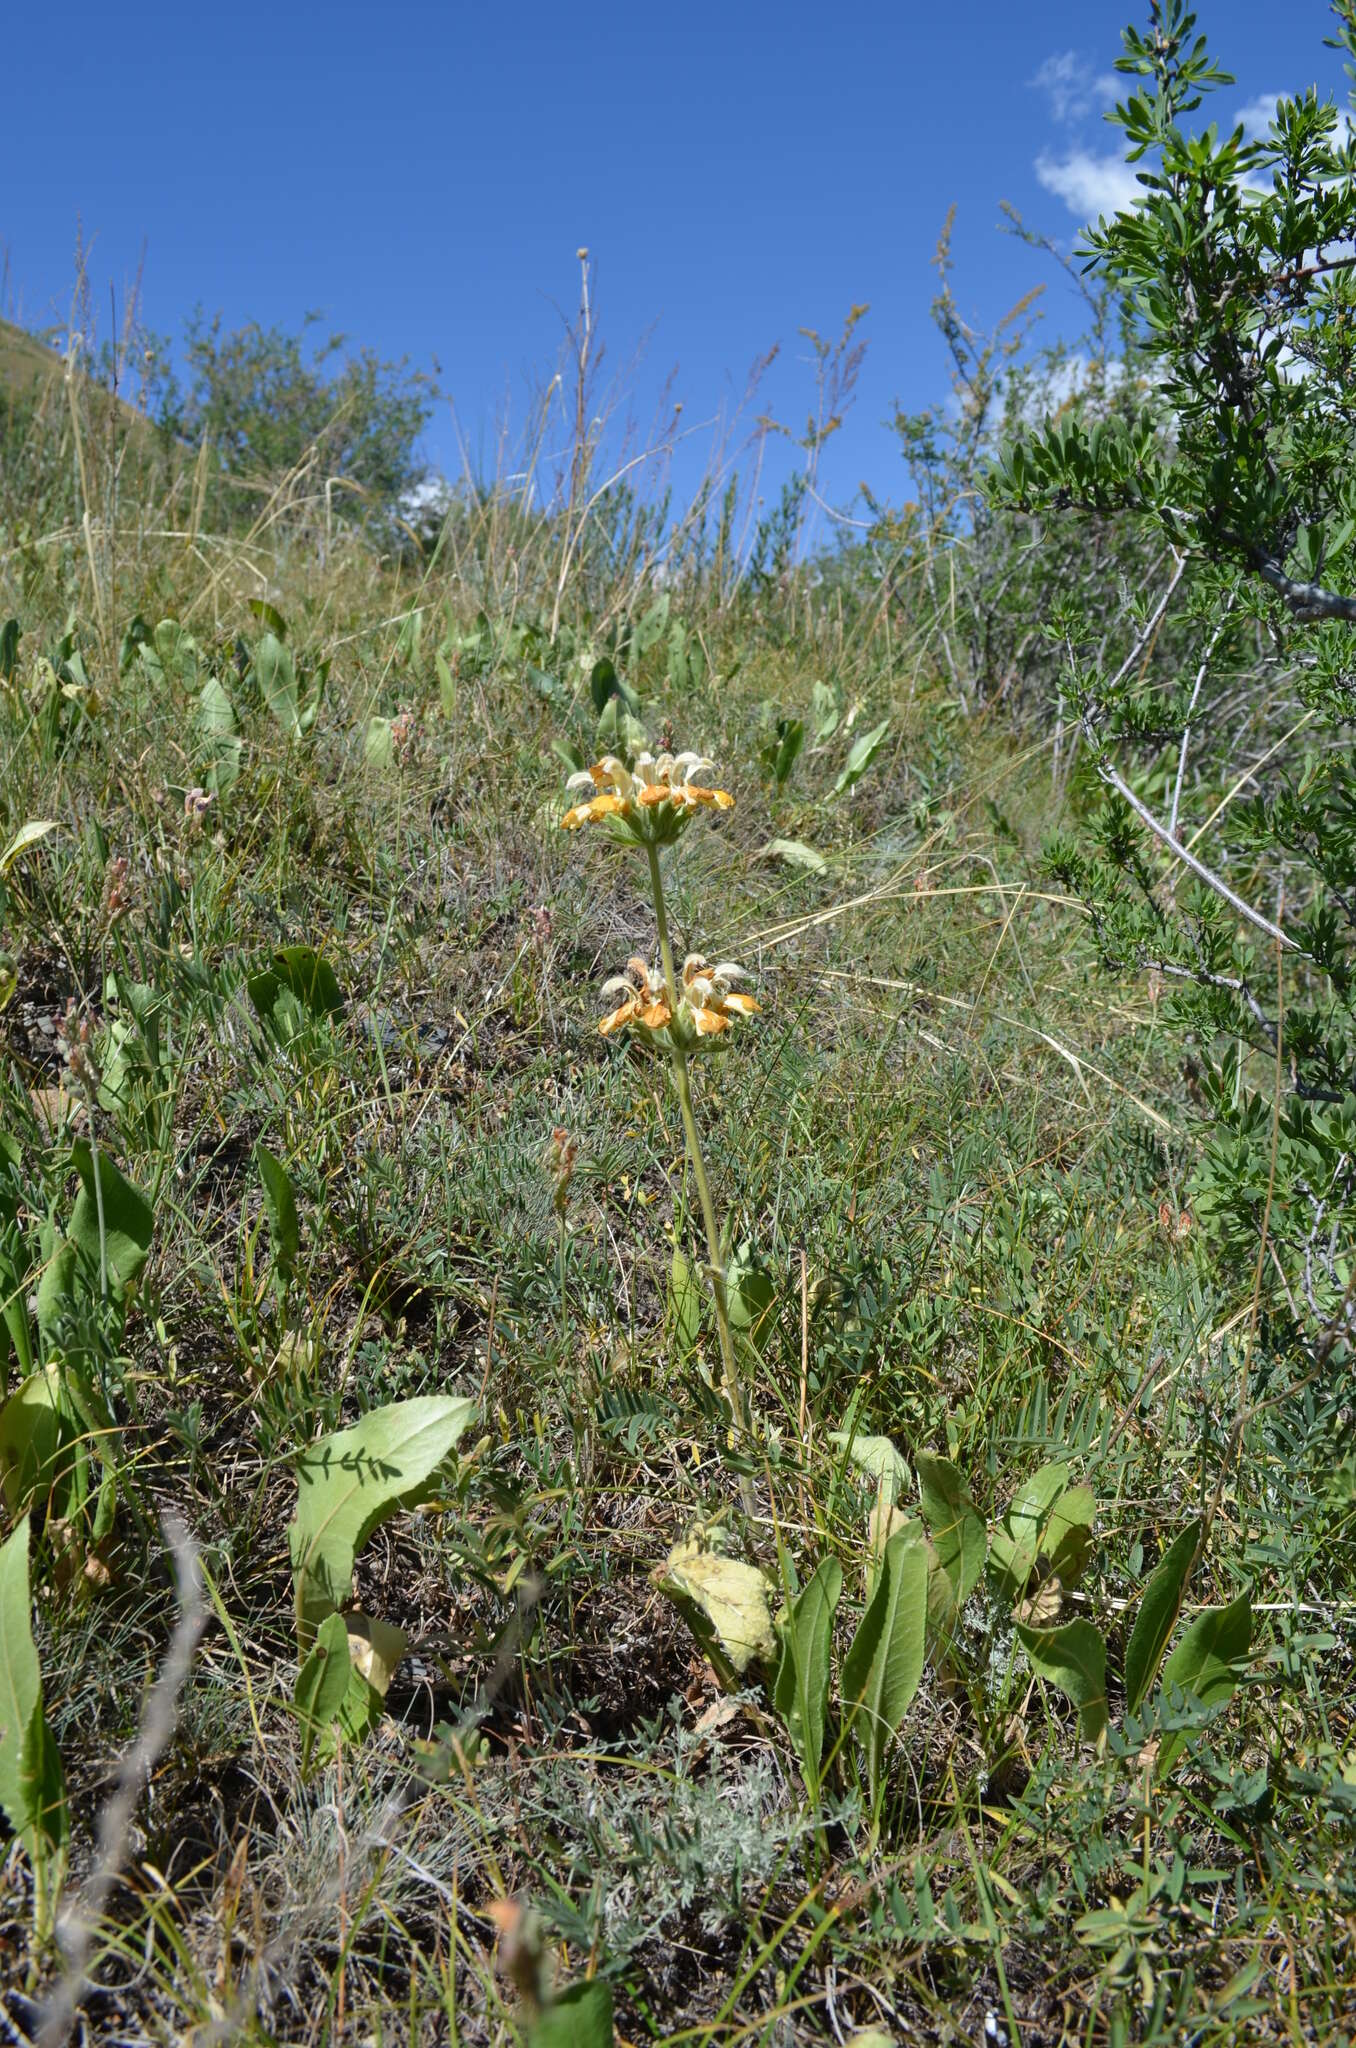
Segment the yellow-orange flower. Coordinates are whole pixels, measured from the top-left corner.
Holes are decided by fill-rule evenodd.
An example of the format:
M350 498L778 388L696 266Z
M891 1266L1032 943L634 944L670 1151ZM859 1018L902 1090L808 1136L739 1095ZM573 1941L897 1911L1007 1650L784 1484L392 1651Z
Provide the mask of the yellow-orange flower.
M699 1037L717 1035L727 1030L732 1020L756 1014L760 1006L754 997L735 988L734 981L748 978L745 970L735 962L721 962L711 966L700 954L689 954L683 963L682 976L683 1008L690 1013L693 1027Z
M590 823L615 819L623 835L640 842L672 840L700 807L729 810L735 801L726 791L706 786L694 778L709 773L713 764L694 753L652 755L643 751L629 770L616 756L606 756L592 767L570 776L567 789L584 794L584 800L572 805L561 820L564 829L573 830Z
M601 993L605 996L621 994L624 1000L599 1022L599 1032L607 1036L629 1024L638 1024L650 1031L662 1029L673 1020L661 969L649 967L640 956L632 956L624 974L614 977L604 984Z

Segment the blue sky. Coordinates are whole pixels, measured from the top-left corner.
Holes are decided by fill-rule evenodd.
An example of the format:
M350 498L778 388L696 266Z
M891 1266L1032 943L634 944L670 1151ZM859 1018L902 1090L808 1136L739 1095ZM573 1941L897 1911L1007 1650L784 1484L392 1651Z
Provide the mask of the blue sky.
M1049 330L1076 322L1072 291L1056 270L999 229L1002 199L1062 242L1119 190L1114 133L1102 124L1124 5L1054 0L897 0L891 6L692 0L690 5L404 4L93 8L12 8L5 34L8 78L0 216L9 312L35 324L67 316L77 227L83 224L96 310L123 303L140 270L146 323L173 333L191 308L294 326L309 309L357 341L439 371L477 463L493 465L496 417L524 424L527 392L544 384L578 287L577 246L590 247L609 364L627 376L642 434L668 381L685 408L684 476L706 459L712 418L737 406L755 358L781 344L757 403L799 426L813 399L801 325L834 333L853 302L870 303L857 401L825 464L827 490L843 500L863 476L886 498L904 495L903 470L886 420L896 399L916 408L944 393L947 364L928 317L936 232L955 202L955 293L964 314L987 322L1044 279ZM1219 56L1239 80L1218 99L1223 115L1308 83L1344 90L1324 0L1220 0L1199 10ZM458 435L445 405L429 431L428 455L450 472L459 464Z

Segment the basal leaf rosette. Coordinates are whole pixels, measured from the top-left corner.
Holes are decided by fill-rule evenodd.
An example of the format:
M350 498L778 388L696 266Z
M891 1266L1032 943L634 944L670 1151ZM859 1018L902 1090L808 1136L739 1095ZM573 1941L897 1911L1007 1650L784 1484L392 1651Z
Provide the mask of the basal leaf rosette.
M601 994L622 999L599 1023L599 1031L606 1036L630 1027L665 1048L690 1051L721 1039L735 1021L756 1014L760 1006L755 998L734 985L750 977L735 961L709 964L704 956L693 953L685 958L677 987L678 1005L675 1015L662 968L649 966L640 956L633 956L624 972L604 984Z
M647 847L673 844L701 808L722 811L732 809L735 799L723 790L709 787L695 778L711 773L714 765L693 752L654 755L642 751L629 769L616 755L608 755L593 766L570 777L567 788L581 797L561 819L562 828L573 831L587 824L600 823L618 843Z

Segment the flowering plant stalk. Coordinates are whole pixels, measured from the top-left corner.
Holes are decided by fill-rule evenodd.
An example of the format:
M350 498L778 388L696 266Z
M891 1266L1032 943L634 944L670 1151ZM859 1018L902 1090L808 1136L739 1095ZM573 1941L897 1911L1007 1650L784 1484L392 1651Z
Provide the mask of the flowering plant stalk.
M670 937L660 859L661 847L676 843L699 810L727 811L735 799L695 780L713 765L693 754L640 754L630 769L612 755L570 779L570 789L588 793L567 812L561 823L569 830L600 822L616 841L645 849L658 936L659 968L636 955L624 973L605 984L603 994L623 997L598 1027L606 1035L629 1027L668 1053L706 1239L708 1266L725 1390L737 1435L747 1443L750 1436L749 1410L731 1332L718 1222L693 1105L690 1056L724 1037L734 1020L757 1013L758 1001L734 985L747 976L735 962L708 963L704 956L690 953L677 971ZM752 1486L745 1476L740 1493L747 1513L753 1511Z

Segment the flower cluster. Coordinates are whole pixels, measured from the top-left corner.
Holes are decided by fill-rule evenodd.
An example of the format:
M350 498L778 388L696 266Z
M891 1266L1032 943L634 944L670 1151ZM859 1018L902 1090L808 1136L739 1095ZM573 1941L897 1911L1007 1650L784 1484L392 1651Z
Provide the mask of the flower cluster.
M605 1036L632 1024L653 1035L664 1034L664 1041L687 1048L701 1039L723 1035L735 1018L756 1014L760 1006L754 997L735 988L734 982L748 978L744 969L732 961L710 965L702 954L689 954L683 963L676 1019L660 967L651 967L637 955L628 962L626 972L604 983L603 996L620 995L624 998L598 1025Z
M585 800L572 805L560 822L566 830L575 830L587 823L606 822L617 836L636 843L668 843L677 838L696 811L704 807L728 811L735 801L727 792L700 784L693 778L711 772L713 764L692 752L654 756L643 751L629 770L615 755L608 755L591 768L572 775L567 786L573 792L589 792Z

